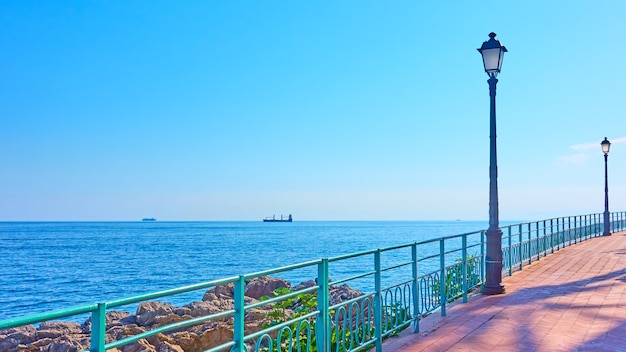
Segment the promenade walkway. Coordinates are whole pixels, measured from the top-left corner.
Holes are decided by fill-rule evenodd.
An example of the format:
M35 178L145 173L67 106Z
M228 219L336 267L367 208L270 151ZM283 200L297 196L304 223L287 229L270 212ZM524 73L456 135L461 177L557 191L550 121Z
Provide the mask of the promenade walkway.
M401 334L384 342L383 352L416 351L471 351L490 352L513 351L626 351L626 231L607 237L599 237L560 250L503 279L506 290L505 294L493 296L472 295L466 304L456 302L448 306L446 317L441 317L438 311L420 321L420 332L413 334L412 327Z

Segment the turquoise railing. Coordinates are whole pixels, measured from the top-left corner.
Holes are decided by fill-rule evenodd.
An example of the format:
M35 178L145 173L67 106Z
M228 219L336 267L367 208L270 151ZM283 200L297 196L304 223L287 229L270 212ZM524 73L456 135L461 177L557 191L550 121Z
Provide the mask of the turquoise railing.
M178 332L186 328L211 322L232 322L232 339L215 346L208 346L205 351L355 351L375 348L382 352L382 340L413 325L413 331L418 332L421 318L438 310L445 316L447 303L457 299L467 300L467 295L480 287L485 276L485 230L469 233L321 259L244 275L230 277L178 288L105 302L58 310L0 321L0 330L49 321L90 315L91 322L89 351L103 351L131 344L157 335ZM511 275L525 266L567 246L603 235L603 214L590 214L523 223L503 227L503 274ZM221 285L233 285L233 307L212 314L192 316L113 341L107 338L106 314L115 308L130 309L140 303L198 291L202 292ZM284 290L277 296L258 301L247 299L244 294L247 281L269 275L310 278L315 277L315 284L298 290ZM331 300L332 291L344 283L361 290L357 297ZM611 213L611 232L623 231L626 226L626 212ZM270 321L264 317L265 324L253 326L247 316L259 308L274 315ZM297 314L281 317L276 307L304 301L312 304L300 306Z

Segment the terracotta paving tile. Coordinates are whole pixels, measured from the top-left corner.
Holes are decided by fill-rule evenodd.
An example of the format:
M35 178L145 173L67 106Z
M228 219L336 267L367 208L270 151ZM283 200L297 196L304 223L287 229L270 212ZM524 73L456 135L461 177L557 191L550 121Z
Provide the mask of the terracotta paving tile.
M626 231L607 237L598 237L557 251L552 255L536 260L511 276L503 276L506 294L494 296L484 296L477 294L469 297L468 303L454 302L447 307L447 317L441 317L438 311L422 319L419 333L413 334L411 328L399 335L384 342L382 351L389 352L438 351L503 351L507 352L546 351L626 351Z

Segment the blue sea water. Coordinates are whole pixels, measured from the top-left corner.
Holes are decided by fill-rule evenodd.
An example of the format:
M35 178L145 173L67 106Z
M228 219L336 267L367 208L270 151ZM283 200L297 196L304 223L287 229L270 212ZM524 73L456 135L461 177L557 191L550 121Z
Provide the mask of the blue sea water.
M481 230L487 227L487 222L446 221L357 221L298 221L291 223L265 223L258 222L0 222L0 320L57 309L121 298L304 262L316 259L335 256Z

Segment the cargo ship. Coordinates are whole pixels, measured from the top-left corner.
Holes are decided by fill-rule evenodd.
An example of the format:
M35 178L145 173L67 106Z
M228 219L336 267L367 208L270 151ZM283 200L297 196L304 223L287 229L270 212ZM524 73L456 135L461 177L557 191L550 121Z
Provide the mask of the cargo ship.
M263 222L291 222L293 221L292 216L290 213L289 216L286 218L283 217L283 215L281 215L280 219L278 219L274 216L265 218L264 217Z

